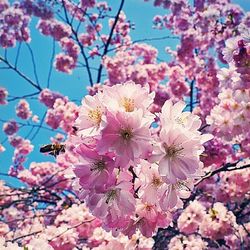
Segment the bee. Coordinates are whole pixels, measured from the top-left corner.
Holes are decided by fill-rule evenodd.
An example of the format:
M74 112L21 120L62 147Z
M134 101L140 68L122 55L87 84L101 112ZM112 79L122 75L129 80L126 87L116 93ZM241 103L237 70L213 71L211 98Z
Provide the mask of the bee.
M56 157L61 153L64 153L65 151L65 146L64 144L60 144L56 143L54 144L48 144L41 147L40 148L40 152L43 153L48 153L53 156Z

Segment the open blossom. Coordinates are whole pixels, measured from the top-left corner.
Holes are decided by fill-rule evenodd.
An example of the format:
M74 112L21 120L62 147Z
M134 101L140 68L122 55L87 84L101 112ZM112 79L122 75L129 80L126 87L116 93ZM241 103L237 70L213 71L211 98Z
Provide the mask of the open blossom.
M98 94L92 97L93 96L87 96L83 99L81 108L80 108L78 117L76 120L75 125L78 129L80 135L85 136L93 136L99 134L101 126L101 123L103 119L105 112L105 108L103 105L103 100L104 102L103 96L100 92Z
M224 57L223 58L228 62L232 62L233 58L233 55L237 53L238 53L238 42L240 39L239 35L238 37L234 37L227 40L226 40L225 44L226 42L226 47L224 48L223 53Z
M135 218L130 220L127 227L123 232L127 234L126 235L130 236L132 235L139 229L142 235L146 237L151 237L151 236L157 228L162 227L166 227L170 224L171 218L172 220L170 213L165 213L159 210L156 205L145 202L140 202L139 200L136 206L136 216Z
M158 204L158 201L161 196L162 192L163 190L164 192L164 183L158 171L158 165L154 163L152 164L146 161L141 161L140 164L140 170L138 170L139 166L137 166L136 171L138 178L136 179L135 186L136 188L140 187L138 194L141 197L144 202L147 202L151 204Z
M153 92L149 94L149 86L142 87L139 85L131 81L128 81L125 85L117 84L111 87L104 87L105 98L105 102L107 102L107 106L109 110L118 110L128 112L132 112L139 109L142 109L144 114L145 114L149 113L148 108L153 102L154 96L155 96L154 92Z
M182 112L185 106L185 104L181 101L174 104L169 100L165 102L162 108L162 113L159 115L161 123L161 130L159 134L159 140L155 143L154 151L151 157L151 161L159 161L159 173L168 184L175 184L179 180L183 181L192 176L194 176L201 166L199 156L204 150L202 143L211 139L211 135L202 135L198 130L201 124L199 117L194 115L189 112Z
M173 184L166 185L165 188L164 192L159 202L161 207L163 211L166 211L175 207L179 208L183 206L183 202L182 199L187 199L190 195L193 188L193 181L194 180L190 179L186 181L178 181L177 183Z
M161 113L159 115L162 127L162 128L170 126L176 126L183 129L183 128L188 130L190 132L194 132L199 134L198 129L199 129L201 125L201 121L199 117L187 111L182 112L185 109L186 105L183 101L178 101L177 103L173 104L172 100L167 100L162 107Z
M94 189L98 192L103 191L108 187L108 184L112 183L114 178L113 172L114 166L114 162L110 156L106 155L99 155L95 150L91 149L84 145L80 145L76 150L79 155L80 161L81 162L75 165L74 172L79 179L79 182L82 187L86 189Z
M118 164L122 167L126 167L131 159L133 161L137 158L144 155L149 151L150 145L150 134L149 127L151 122L147 119L143 119L142 109L134 112L128 113L120 112L112 113L108 111L106 117L106 125L102 131L102 135L101 139L98 143L97 148L100 152L112 151L116 153L118 157L117 158Z
M127 223L129 216L134 212L135 208L135 199L132 193L131 194L132 184L130 181L130 176L125 173L121 174L116 184L111 185L104 193L90 193L87 202L88 205L92 211L93 215L97 216L97 217L105 219L108 227L124 227Z
M201 147L200 141L195 138L190 138L186 131L182 131L176 128L169 127L161 130L159 138L160 138L160 142L156 147L153 154L154 154L153 159L159 159L159 172L164 178L168 183L175 184L179 180L186 180L189 176L194 175L199 168L199 163L200 145Z

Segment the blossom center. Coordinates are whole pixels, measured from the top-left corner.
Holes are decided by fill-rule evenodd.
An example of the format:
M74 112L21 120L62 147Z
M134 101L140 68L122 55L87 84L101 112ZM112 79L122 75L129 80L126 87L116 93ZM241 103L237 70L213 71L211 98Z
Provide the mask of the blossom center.
M212 219L213 220L217 218L218 212L219 211L217 211L213 208L212 207L209 211L210 216Z
M154 174L152 182L153 186L158 187L162 184L162 182L160 178L157 178Z
M111 190L109 190L106 195L107 197L106 202L107 204L111 201L115 199L117 195L117 190L113 189Z
M96 162L92 165L91 171L92 170L101 172L104 168L105 170L105 162L102 160L100 160Z
M132 130L128 128L126 129L122 129L120 133L122 138L127 141L131 139L133 135L132 132Z
M153 205L149 204L145 204L145 207L146 211L150 212L153 208Z
M124 107L126 112L133 112L135 107L134 99L129 98L125 97L124 97L121 102L122 106Z
M183 147L174 145L169 146L165 144L164 143L164 147L166 155L169 158L174 158L180 155L182 150L184 149Z
M96 109L91 110L88 112L88 116L93 123L94 121L94 124L99 125L100 125L101 122L102 112L100 108L101 107L96 107Z

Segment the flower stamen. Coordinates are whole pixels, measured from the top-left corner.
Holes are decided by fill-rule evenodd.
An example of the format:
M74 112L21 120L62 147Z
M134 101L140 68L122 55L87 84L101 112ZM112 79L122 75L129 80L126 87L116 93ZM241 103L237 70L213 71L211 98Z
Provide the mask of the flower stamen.
M126 129L122 129L120 133L122 138L127 141L131 139L133 135L132 132L132 130L128 128Z
M92 164L92 168L91 169L92 171L96 171L100 172L105 169L105 162L101 160L98 161Z
M106 195L107 197L106 202L107 204L111 201L115 199L117 195L117 190L113 189L109 191L108 191Z
M100 106L96 107L96 109L91 110L88 112L88 116L93 123L99 126L101 122L102 112L100 107L98 107Z
M170 158L174 158L181 155L181 151L185 148L179 146L173 145L169 146L165 144L164 143L165 152L167 157Z
M125 97L124 97L121 102L122 106L124 107L126 112L133 112L135 107L134 99L129 98Z

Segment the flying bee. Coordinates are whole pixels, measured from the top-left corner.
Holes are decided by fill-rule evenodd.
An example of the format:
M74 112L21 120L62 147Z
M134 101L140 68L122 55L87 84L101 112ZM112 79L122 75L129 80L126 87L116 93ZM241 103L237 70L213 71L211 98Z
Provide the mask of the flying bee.
M56 143L54 144L48 144L41 147L40 148L40 152L43 153L48 153L53 156L56 157L61 153L64 153L65 151L65 145L63 144Z

